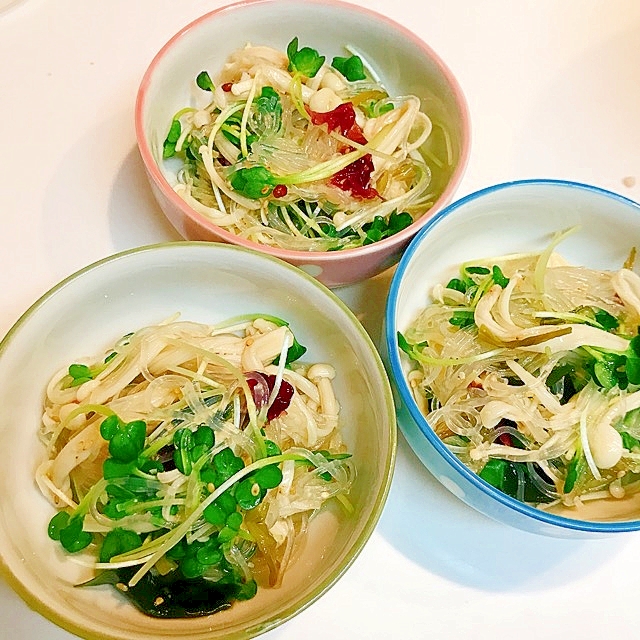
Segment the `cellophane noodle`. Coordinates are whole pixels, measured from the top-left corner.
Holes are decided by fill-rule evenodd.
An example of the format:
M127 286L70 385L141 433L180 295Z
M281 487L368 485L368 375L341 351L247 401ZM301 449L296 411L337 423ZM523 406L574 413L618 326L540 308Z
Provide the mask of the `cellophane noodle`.
M176 192L198 212L223 229L261 244L301 251L323 251L358 247L390 236L413 222L432 207L445 180L432 180L433 172L450 173L453 161L448 129L421 110L421 102L415 95L391 96L370 69L357 80L350 80L326 61L312 78L292 69L287 53L265 46L248 44L230 55L222 69L212 72L213 81L207 91L194 88L202 100L176 113L164 150L166 165L177 172ZM248 193L235 182L243 170L263 171L262 192ZM436 130L446 151L441 158L421 152Z
M87 379L74 378L68 365L53 377L47 388L41 433L48 454L36 473L39 487L57 509L83 519L83 529L92 535L88 563L99 569L134 567L133 585L147 573L176 568L170 550L178 545L221 538L224 522L212 524L204 509L227 488L235 491L249 470L263 469L270 460L281 470L281 481L267 490L255 485L250 490L262 491L263 499L252 508L240 509L242 524L224 545L224 572L218 564L206 565L202 578L215 582L231 572L243 583L254 581L260 586L277 587L296 550L300 549L309 521L332 498L342 501L342 508L350 508L347 496L355 472L342 440L339 407L331 382L336 373L329 363L304 364L302 360L285 364L288 352L297 343L287 323L273 317L256 315L213 326L173 318L123 337L100 358L73 363L89 371ZM121 425L143 420L146 426L144 449L127 475L105 478L110 444L101 434L101 426L109 416L117 416ZM194 437L197 430L212 431L214 442L191 461L189 474L162 456L182 432ZM139 535L143 544L100 563L97 557L104 539L113 529L125 529ZM237 473L220 487L205 479L205 470L215 468L216 457L222 450L241 460ZM107 507L117 488L129 490L136 483L144 496L116 506L116 514ZM290 401L272 413L286 385L290 385ZM140 461L162 462L149 471Z
M430 302L398 339L411 364L407 378L416 401L432 429L457 457L491 484L518 499L546 509L575 506L589 500L622 498L637 492L640 486L640 375L638 326L640 322L640 278L632 269L635 250L620 270L608 271L569 264L553 247L565 236L563 232L543 252L500 256L462 263L455 277L434 286Z

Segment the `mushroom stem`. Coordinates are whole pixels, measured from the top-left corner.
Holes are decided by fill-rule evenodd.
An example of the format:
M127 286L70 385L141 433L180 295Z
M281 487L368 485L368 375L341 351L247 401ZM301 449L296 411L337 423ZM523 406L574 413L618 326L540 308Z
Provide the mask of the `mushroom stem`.
M323 414L330 416L338 416L339 407L332 386L331 380L335 378L335 370L331 365L325 364L314 364L309 369L306 376L317 386L320 396L320 403Z

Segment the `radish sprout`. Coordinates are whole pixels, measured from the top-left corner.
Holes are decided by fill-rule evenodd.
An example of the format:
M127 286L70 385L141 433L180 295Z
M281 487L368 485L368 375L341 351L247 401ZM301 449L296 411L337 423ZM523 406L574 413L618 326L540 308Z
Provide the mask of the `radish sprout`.
M286 321L271 315L240 316L214 326L173 319L128 334L100 358L71 364L52 378L47 390L40 436L46 446L46 458L37 470L37 485L57 509L47 533L81 564L92 566L97 574L84 585L113 584L141 611L154 617L179 617L209 614L254 596L258 588L278 586L295 549L301 547L311 518L334 496L338 509L352 510L347 495L356 473L340 433L340 407L331 383L338 373L328 363L305 364L300 358L306 353Z
M492 485L515 498L542 508L570 513L586 501L615 501L640 491L640 278L632 269L634 250L621 270L606 271L571 265L554 250L576 227L556 234L545 250L537 254L514 254L464 263L455 277L434 287L431 305L422 310L404 333L398 335L398 344L413 366L408 378L415 400L434 431L461 461Z

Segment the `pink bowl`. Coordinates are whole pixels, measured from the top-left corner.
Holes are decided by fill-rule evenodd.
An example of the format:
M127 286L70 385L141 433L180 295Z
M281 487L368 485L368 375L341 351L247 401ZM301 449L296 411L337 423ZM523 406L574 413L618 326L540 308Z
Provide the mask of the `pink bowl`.
M189 24L168 41L155 57L144 75L138 92L135 113L135 128L138 145L154 195L167 218L184 238L191 240L221 241L257 250L282 259L302 269L328 286L333 287L354 283L376 275L396 263L411 239L433 215L451 200L466 167L470 145L470 125L466 101L455 77L433 50L405 27L368 9L333 0L247 0L212 11ZM285 250L248 241L218 226L193 209L174 192L175 176L162 162L162 145L174 114L190 102L193 79L203 69L220 69L229 54L247 43L268 45L283 50L295 35L301 42L316 48L327 56L342 55L345 44L350 44L366 57L391 95L413 94L421 98L423 110L446 128L449 135L449 145L440 149L450 160L435 182L437 196L433 207L406 229L386 239L358 248L327 252Z

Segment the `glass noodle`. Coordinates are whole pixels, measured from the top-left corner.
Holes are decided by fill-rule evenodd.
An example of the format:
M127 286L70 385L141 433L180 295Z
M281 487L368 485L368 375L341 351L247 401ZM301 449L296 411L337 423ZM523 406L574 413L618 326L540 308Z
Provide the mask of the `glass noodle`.
M228 607L234 600L252 598L258 587L276 587L301 544L310 520L327 502L335 498L340 508L351 509L347 496L355 473L340 432L340 407L331 383L336 373L331 364L302 362L305 352L285 320L256 314L213 326L173 318L123 337L101 357L73 363L58 372L47 387L41 434L48 453L37 471L37 483L58 511L49 524L49 533L75 560L96 569L96 577L87 584L114 584L143 612L160 617L203 615Z
M383 239L405 228L432 206L444 181L433 177L432 172L450 173L453 160L447 131L423 112L417 96L390 96L366 61L347 46L345 57L335 57L330 64L316 50L300 46L295 37L285 52L265 46L248 44L230 55L222 69L200 73L195 80L202 100L198 106L187 106L175 115L164 144L164 158L179 177L174 190L194 209L228 231L258 243L295 250L324 251L356 247ZM429 152L429 165L425 144L436 132L446 153L441 159Z
M414 366L407 376L416 401L432 428L456 456L489 483L520 500L544 508L573 508L593 499L614 500L639 492L640 480L640 278L633 270L635 248L619 270L607 271L569 264L554 248L572 229L557 235L544 252L487 258L461 264L457 276L434 287L431 302L399 337L399 345Z

